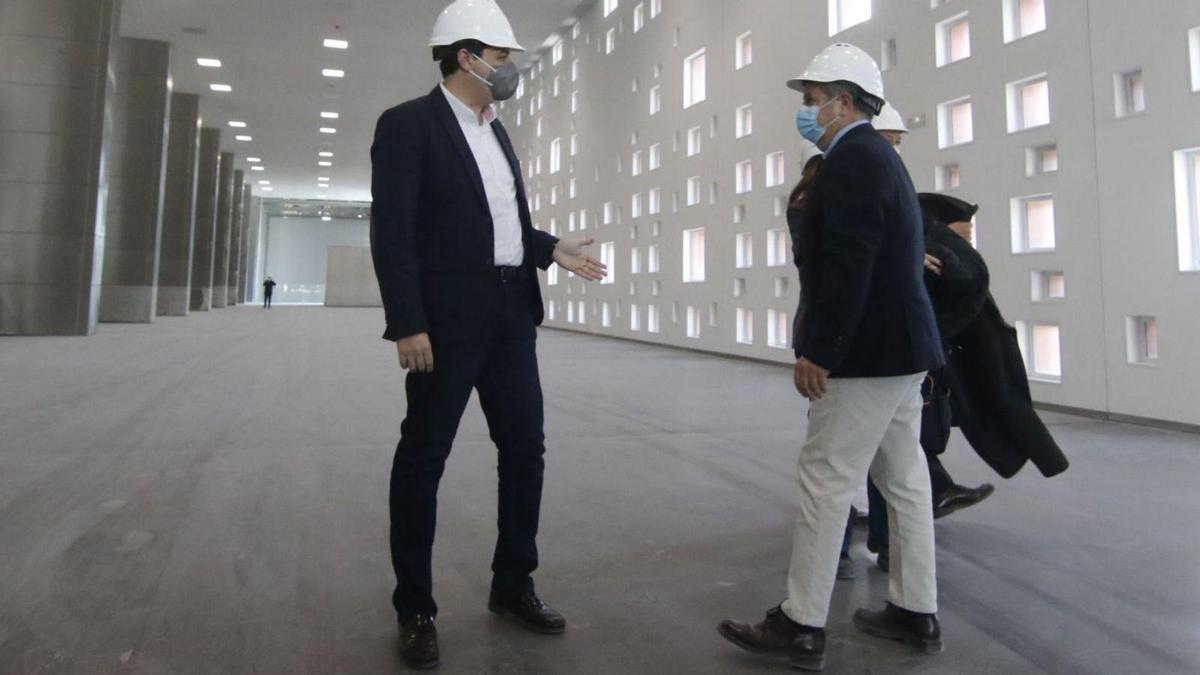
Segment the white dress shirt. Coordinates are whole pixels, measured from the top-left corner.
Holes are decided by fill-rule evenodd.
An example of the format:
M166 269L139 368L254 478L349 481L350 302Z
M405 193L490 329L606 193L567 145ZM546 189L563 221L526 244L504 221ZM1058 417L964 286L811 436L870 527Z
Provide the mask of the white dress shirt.
M524 259L521 225L517 201L516 184L512 168L490 123L497 118L494 107L489 105L483 112L482 119L467 105L454 96L443 84L441 88L455 114L479 169L494 227L494 266L520 266Z

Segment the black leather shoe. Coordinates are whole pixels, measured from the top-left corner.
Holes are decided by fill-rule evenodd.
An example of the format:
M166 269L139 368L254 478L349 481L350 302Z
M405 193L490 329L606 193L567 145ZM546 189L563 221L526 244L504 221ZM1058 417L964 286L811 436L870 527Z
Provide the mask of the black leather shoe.
M530 591L512 595L506 595L493 591L489 597L488 610L498 615L511 614L517 618L527 627L534 632L551 635L561 634L565 631L566 622L563 616L540 600L534 592Z
M431 617L423 615L417 615L410 619L400 623L400 645L402 658L407 666L416 670L427 670L435 668L440 664L436 628Z
M853 616L854 625L863 632L872 636L901 641L926 653L937 653L942 651L943 645L939 624L935 614L925 614L907 611L888 602L882 611L876 612L863 609L857 610Z
M995 487L989 483L985 483L976 488L968 488L957 484L934 496L933 503L933 518L938 519L960 510L977 504L993 494Z
M719 625L718 631L726 639L741 648L753 653L787 658L792 667L809 671L821 671L825 665L825 632L823 628L806 627L796 623L786 616L780 606L767 611L764 621L753 625L726 620Z

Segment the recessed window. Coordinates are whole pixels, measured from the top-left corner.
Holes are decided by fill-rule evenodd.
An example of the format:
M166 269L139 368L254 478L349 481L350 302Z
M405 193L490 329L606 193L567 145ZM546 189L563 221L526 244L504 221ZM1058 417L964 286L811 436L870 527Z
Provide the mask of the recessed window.
M683 231L683 263L682 280L686 283L704 282L705 278L705 235L704 228L698 228Z
M1021 321L1017 321L1015 326L1017 330L1019 345L1025 361L1027 372L1031 379L1047 382L1062 382L1062 373L1060 332L1059 326L1050 324L1040 324Z
M1003 0L1003 27L1004 41L1008 43L1045 30L1046 26L1045 0Z
M655 305L647 305L647 330L649 333L656 334L660 332L659 311L658 307Z
M586 325L586 311L585 302L581 300L577 302L577 310L576 315L578 324L582 325Z
M1041 303L1062 301L1066 296L1064 274L1060 271L1036 271L1031 274L1032 282L1032 301Z
M578 134L573 134L569 140L569 155L573 157L577 155L578 151Z
M615 214L615 209L612 202L606 202L603 206L603 219L602 221L603 225L609 225L613 223Z
M605 54L611 54L615 49L615 40L616 28L609 28L606 33L605 46Z
M746 291L746 278L735 278L734 282L733 295L736 299L744 296Z
M612 12L616 10L618 6L618 0L603 0L603 14L605 17L609 16Z
M639 332L642 330L641 323L641 315L639 307L636 305L630 305L630 331Z
M968 16L965 12L938 23L935 27L935 38L938 68L967 58L971 55L970 33Z
M639 89L640 85L640 79L635 77L631 82L631 93L637 93Z
M1044 73L1007 84L1007 120L1009 133L1050 124L1050 106L1048 82Z
M752 36L751 32L746 32L736 38L735 45L735 68L739 70L751 64L753 60L752 40Z
M688 108L706 99L706 64L705 50L701 49L685 59L683 72L684 84L683 108Z
M718 307L717 303L713 302L709 304L709 309L708 313L709 323L708 321L710 327L717 327L718 323Z
M767 342L769 347L779 349L785 349L789 348L789 339L788 335L789 331L788 317L787 313L771 309L767 312Z
M870 20L872 15L872 0L829 0L829 35L832 36L853 26Z
M1030 177L1057 172L1058 168L1058 152L1056 143L1028 148L1026 152L1026 175Z
M652 274L660 272L660 259L658 245L654 244L649 246L647 249L647 272ZM656 281L652 288L655 289L658 287ZM652 294L657 296L657 291Z
M642 171L642 151L636 151L632 153L631 162L631 172L634 177L641 175Z
M692 177L687 180L687 189L686 202L687 206L693 206L700 203L701 195L701 186L700 179L697 175L696 177Z
M552 65L556 65L562 60L564 51L564 45L562 40L558 40L552 47Z
M968 143L973 141L973 110L970 96L953 101L943 103L938 106L939 128L939 148L945 148Z
M577 196L577 179L571 178L568 184L568 199L575 199Z
M601 306L602 307L601 318L601 325L605 328L610 328L612 325L612 319L609 302L603 302Z
M661 209L661 190L658 188L654 188L649 191L648 196L648 208L647 210L650 215L655 215L660 213Z
M753 311L742 308L737 308L736 313L736 341L740 344L753 344Z
M650 0L650 17L653 18L657 17L662 11L662 0Z
M769 267L779 267L787 264L789 248L788 243L788 235L786 229L780 228L770 230L766 233L767 237L767 258L766 265Z
M661 166L661 144L656 143L650 146L648 152L648 170L653 171L659 169Z
M579 103L579 91L572 91L570 99L570 109L571 113L575 113L578 111Z
M787 294L789 286L789 281L788 277L776 277L774 284L774 297L778 299L784 298Z
M1117 117L1124 117L1144 112L1146 108L1146 96L1143 76L1141 68L1114 75L1114 89L1115 111Z
M784 184L785 180L785 156L784 152L776 152L767 155L765 161L765 186L769 188L778 186Z
M745 269L753 266L753 237L751 233L738 233L735 238L735 264L737 269Z
M895 38L890 38L884 40L881 44L881 52L880 65L881 71L888 71L896 67L897 63L897 42Z
M1127 316L1126 324L1127 359L1129 363L1147 365L1156 363L1159 358L1159 345L1157 323L1155 317L1135 316Z
M737 163L735 170L735 192L738 194L743 194L753 189L753 163L749 160L745 160Z
M1023 253L1053 251L1056 246L1056 234L1054 201L1052 195L1039 195L1011 199L1012 239L1012 253Z
M744 204L738 204L734 206L733 213L733 222L736 224L740 224L744 222L746 218L746 208Z
M643 205L641 193L636 193L631 198L631 218L638 218L642 216L642 207Z
M1188 34L1191 80L1192 92L1200 91L1200 26L1190 30Z
M633 30L635 33L640 31L644 27L645 21L645 10L644 3L639 3L634 7L633 14Z
M572 82L576 82L579 77L579 72L580 62L578 58L572 61L570 74L570 78Z
M1177 151L1174 153L1179 267L1180 271L1200 271L1200 147Z
M690 157L699 154L701 150L702 132L701 127L697 126L688 130L687 135L687 156Z
M700 338L701 332L701 328L700 315L697 309L693 306L688 305L686 309L686 336L692 339L696 339Z
M661 111L661 85L656 85L649 90L649 115L655 115Z
M753 125L752 107L749 103L736 109L735 122L735 137L740 139L751 134L753 129Z
M550 173L554 174L560 171L561 167L561 138L556 138L552 140L550 148Z
M961 178L960 171L960 165L957 163L948 163L937 167L935 175L935 190L942 191L957 189L960 185Z
M630 267L630 274L641 274L641 262L640 249L636 248L631 248Z
M719 191L718 183L714 181L710 183L709 196L709 204L713 205L717 204Z
M607 266L608 272L604 279L601 280L601 284L605 285L614 284L616 275L615 262L615 242L607 242L600 245L600 260L603 265Z

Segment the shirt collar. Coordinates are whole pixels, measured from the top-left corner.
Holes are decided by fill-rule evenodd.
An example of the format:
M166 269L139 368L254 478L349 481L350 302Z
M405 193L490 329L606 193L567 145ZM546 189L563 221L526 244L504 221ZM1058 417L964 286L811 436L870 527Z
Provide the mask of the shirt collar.
M824 152L827 157L842 138L851 130L865 124L869 124L869 120L859 120L849 124L838 131L831 140L829 145Z
M454 113L461 125L477 126L490 125L497 117L495 110L494 105L489 105L483 109L482 118L482 123L479 116L470 107L455 96L443 83L440 86Z

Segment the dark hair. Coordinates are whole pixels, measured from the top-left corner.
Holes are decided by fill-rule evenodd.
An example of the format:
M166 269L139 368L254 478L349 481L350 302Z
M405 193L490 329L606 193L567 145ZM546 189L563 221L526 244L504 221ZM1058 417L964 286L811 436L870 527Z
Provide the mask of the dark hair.
M856 111L866 115L869 119L878 115L883 105L882 100L866 92L857 84L847 81L837 81L830 83L816 83L831 100L844 93L849 95Z
M433 58L438 61L443 80L459 70L458 56L459 50L466 49L476 56L481 56L487 45L477 40L470 39L456 42L448 46L434 47L433 52Z
M804 166L800 180L791 193L788 202L790 206L798 206L803 203L807 196L807 192L815 179L819 168L823 160L823 155L817 154L810 158Z

